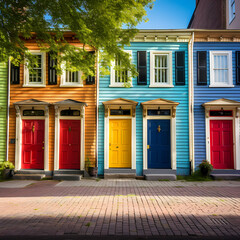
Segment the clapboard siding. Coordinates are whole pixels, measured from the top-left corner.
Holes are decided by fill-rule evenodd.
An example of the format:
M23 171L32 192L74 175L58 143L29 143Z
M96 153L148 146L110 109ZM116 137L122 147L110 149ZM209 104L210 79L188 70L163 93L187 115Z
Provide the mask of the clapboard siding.
M7 84L8 68L8 64L6 63L0 63L0 162L6 160L6 134L7 116Z
M137 51L147 51L147 85L137 85L137 78L133 78L132 83L134 87L128 88L110 88L110 75L100 77L99 102L99 130L98 128L99 135L98 160L99 174L103 174L104 168L104 107L102 102L118 98L123 98L133 100L139 102L139 103L159 98L171 100L180 103L177 109L176 117L177 153L177 170L178 174L189 174L189 143L188 112L188 43L154 43L134 42L129 46L124 48L127 50L132 50L132 61L137 67ZM173 88L149 88L150 80L150 50L172 51L172 62ZM142 110L139 104L136 109L136 165L137 175L142 175L143 165L143 132L142 125L143 127ZM186 85L182 86L175 86L175 51L185 51L185 60L186 72L185 70Z
M205 113L204 109L201 105L206 102L222 98L225 98L233 100L240 101L240 86L236 84L236 71L235 67L236 65L236 61L235 52L240 50L240 43L226 43L203 42L205 43L195 42L194 45L193 61L194 85L194 135L195 157L195 165L196 167L200 164L202 160L206 159L205 129ZM210 88L209 86L210 82L209 51L232 51L233 80L234 88ZM207 85L203 86L201 85L197 85L197 51L207 51Z
M48 68L46 67L46 87L22 87L23 83L23 79L24 69L22 64L20 67L20 84L16 85L11 85L10 91L10 119L9 138L14 140L16 129L16 112L13 103L16 102L34 98L35 99L52 103L68 99L71 99L87 103L88 105L85 109L85 160L87 156L91 162L95 164L96 158L96 84L92 85L86 85L86 80L83 81L84 87L60 87L60 75L58 78L57 85L48 85ZM55 126L55 114L54 107L50 105L49 118L49 170L53 170L54 160L54 148ZM9 160L14 163L15 155L15 144L9 144ZM31 50L34 50L38 49L35 43L29 43L25 45ZM81 44L74 43L72 44L79 47L83 46ZM46 56L46 65L47 67L48 61L48 56Z

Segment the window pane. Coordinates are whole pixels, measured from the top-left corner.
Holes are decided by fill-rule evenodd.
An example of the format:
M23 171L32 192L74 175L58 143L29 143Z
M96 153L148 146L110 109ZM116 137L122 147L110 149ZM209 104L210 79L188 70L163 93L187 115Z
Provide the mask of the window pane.
M165 55L155 55L155 78L154 76L155 83L167 83L168 81L168 79L167 58L169 56Z
M214 70L214 82L217 83L223 83L228 84L228 70Z
M214 55L214 68L217 69L224 69L228 68L228 64L227 62L228 58L227 60L227 55Z
M79 72L74 72L66 71L66 77L65 82L68 83L78 83L79 81Z

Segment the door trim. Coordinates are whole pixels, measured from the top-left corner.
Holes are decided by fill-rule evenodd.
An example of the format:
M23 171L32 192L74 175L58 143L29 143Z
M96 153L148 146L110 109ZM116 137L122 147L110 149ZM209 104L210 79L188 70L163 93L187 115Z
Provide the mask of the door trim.
M147 144L147 136L148 132L147 123L148 120L170 120L170 126L171 144L171 168L172 170L176 170L176 118L171 116L151 116L145 115L147 116L143 118L143 170L147 170L148 168L148 163ZM166 107L163 109L172 109Z
M105 122L104 135L104 169L109 169L109 120L112 119L118 120L123 119L130 119L131 121L131 129L132 127L131 134L131 169L137 170L136 169L136 119L135 115L133 116L125 116L127 117L121 116L122 117L118 116L114 117L115 116L109 116L109 113L107 117L106 115L104 121Z
M233 155L234 169L236 170L240 170L240 145L239 147L240 141L240 137L239 130L240 120L238 111L240 111L240 109L239 108L231 107L224 107L224 110L232 110L233 112L233 116L231 117L222 117L224 116L218 117L211 117L209 112L211 111L209 110L223 110L219 107L215 106L210 106L212 107L205 107L205 131L206 137L205 142L206 140L206 160L208 160L211 164L211 156L210 137L210 120L232 120L233 124Z
M55 105L55 131L54 150L54 171L60 170L59 169L59 163L60 159L59 155L60 149L60 120L79 120L81 121L80 132L80 140L81 138L80 147L80 170L84 170L85 164L85 153L84 149L85 145L85 133L84 129L85 123L85 107L83 106L79 106L67 105L61 106ZM80 116L60 116L60 112L63 110L68 110L70 106L74 109L79 110L80 110Z
M16 132L15 153L15 170L21 170L21 166L22 164L21 160L22 152L22 120L45 120L44 143L44 171L48 171L49 169L49 107L45 105L46 106L41 106L31 105L25 106L15 105L16 113ZM33 117L35 116L28 116L30 117L23 116L23 110L24 110L31 108L32 108L33 106L35 110L44 110L45 115L43 116L39 116Z

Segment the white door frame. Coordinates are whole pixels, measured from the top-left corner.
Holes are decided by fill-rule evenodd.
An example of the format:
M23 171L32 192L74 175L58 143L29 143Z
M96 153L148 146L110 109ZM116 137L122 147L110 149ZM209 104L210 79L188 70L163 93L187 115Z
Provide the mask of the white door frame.
M210 120L232 120L233 124L233 151L234 165L234 169L239 170L240 170L240 145L239 147L240 142L239 135L240 135L239 128L239 113L240 109L239 109L235 107L224 107L224 110L230 110L234 113L232 117L211 117L210 115L210 111L213 110L221 110L221 107L218 107L214 106L212 107L205 107L205 123L206 143L206 160L210 162L211 164L211 158L210 139Z
M171 168L172 170L176 170L176 120L175 115L174 117L172 113L170 113L170 116L149 116L146 114L147 115L143 117L143 170L147 170L148 168L148 158L147 149L148 129L148 123L147 125L148 120L170 120L170 127L171 147ZM173 108L165 107L161 107L161 109L171 109Z
M131 120L131 169L136 170L136 117L135 115L131 114L131 116L110 116L109 112L106 117L106 115L105 114L104 124L105 122L104 133L104 169L109 169L109 120L112 119L118 120L129 119ZM132 106L129 107L125 106L124 105L123 109L130 109L132 113ZM110 112L110 108L106 109ZM111 108L112 109L117 109L115 108Z
M55 105L55 132L54 151L54 171L59 170L59 163L60 159L59 155L60 147L60 120L80 120L81 124L80 129L81 129L80 134L80 169L78 170L84 170L85 164L85 148L84 150L85 142L85 133L84 129L85 123L85 106L65 105ZM80 112L80 116L60 116L61 111L64 110L68 110L70 106L72 110L79 110Z
M15 105L16 113L16 131L15 152L15 170L21 170L22 164L21 160L22 154L22 120L45 120L44 141L44 171L48 171L49 169L49 107L45 105L19 105ZM36 110L44 110L44 116L23 116L23 110L27 110L32 108L33 106L35 111Z

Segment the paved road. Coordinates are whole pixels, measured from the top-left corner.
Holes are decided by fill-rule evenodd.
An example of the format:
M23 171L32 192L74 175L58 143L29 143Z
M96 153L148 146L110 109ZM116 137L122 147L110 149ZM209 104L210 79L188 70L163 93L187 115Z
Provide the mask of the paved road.
M118 239L132 240L139 239L159 239L160 234L162 239L240 239L240 181L232 182L225 181L196 183L182 182L152 182L137 180L83 180L79 182L35 181L12 181L0 183L0 239L33 239L47 239ZM102 236L101 238L95 236Z

